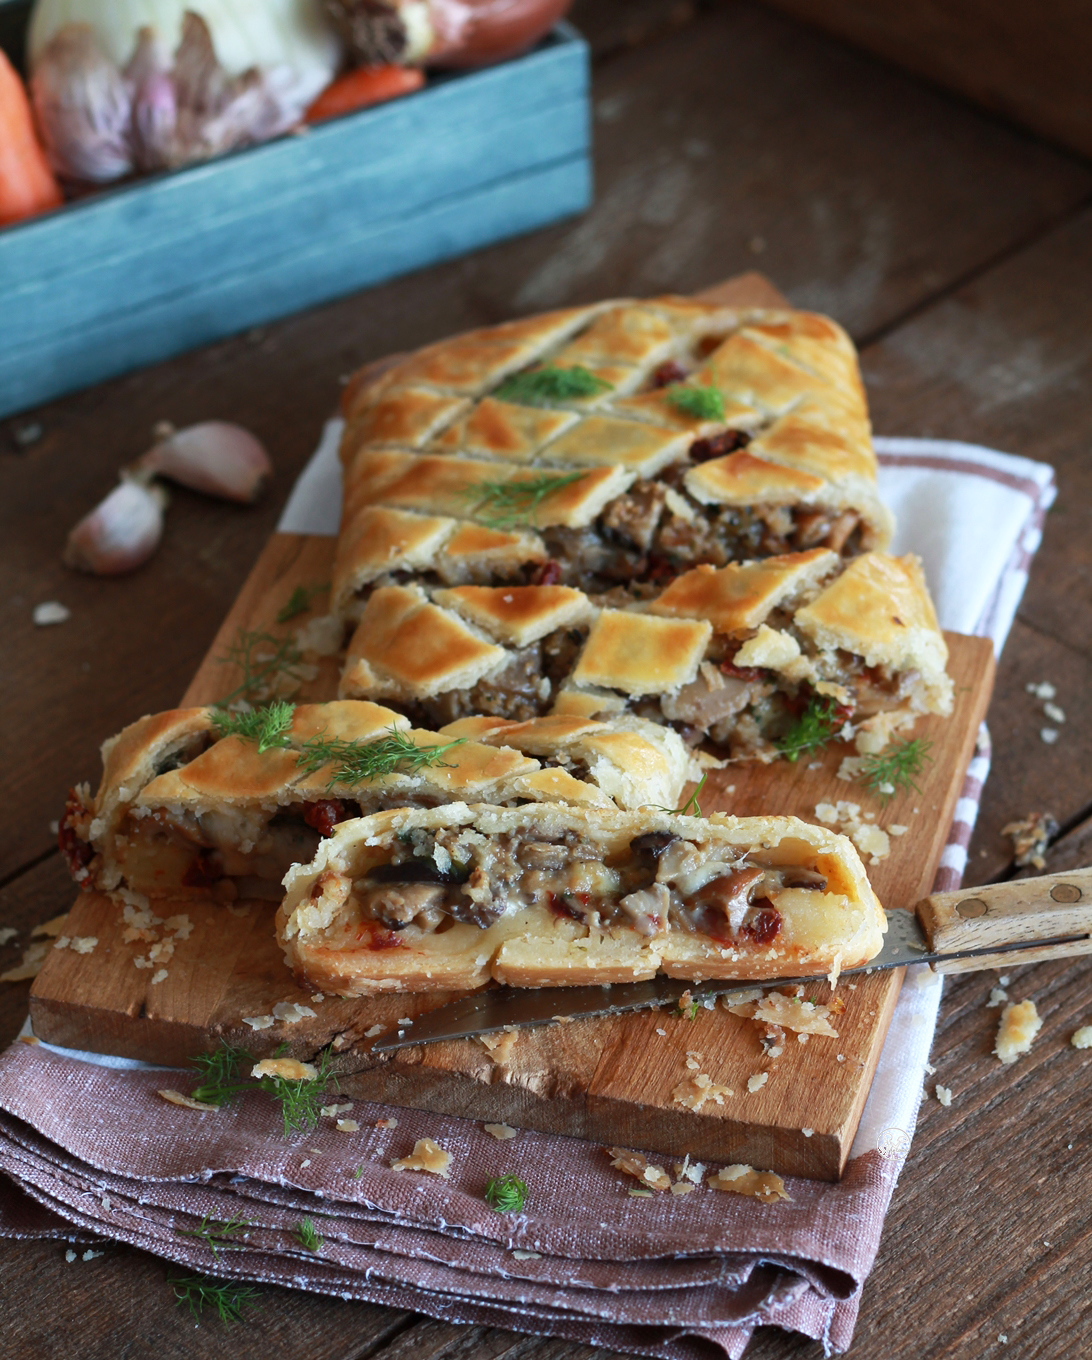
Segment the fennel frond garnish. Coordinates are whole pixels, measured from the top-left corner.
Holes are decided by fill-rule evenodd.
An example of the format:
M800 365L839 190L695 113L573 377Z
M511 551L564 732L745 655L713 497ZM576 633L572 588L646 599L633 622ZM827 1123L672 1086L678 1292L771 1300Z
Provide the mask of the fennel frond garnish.
M285 605L277 612L277 623L286 623L302 614L309 612L313 598L329 589L329 583L306 587L298 584L294 589Z
M897 790L908 792L912 790L921 793L914 778L922 773L925 764L933 759L927 754L933 742L921 737L899 743L880 753L865 756L857 778L861 781L886 804Z
M718 389L707 386L696 386L676 385L669 388L666 393L666 401L680 411L698 420L723 422L725 418L725 410L723 396Z
M226 708L235 702L259 703L275 693L280 683L287 681L294 687L288 692L295 692L306 677L299 669L303 661L302 654L291 637L279 638L265 631L241 629L225 655L215 658L219 664L234 665L242 672L242 681L233 690L218 701L218 706Z
M259 755L272 748L284 748L289 746L288 732L292 724L295 707L293 703L283 700L276 700L265 706L237 713L219 709L213 712L212 719L217 737L221 739L233 735L256 741Z
M612 384L598 377L582 366L561 367L551 364L539 368L518 373L505 380L491 395L496 399L524 405L547 406L555 402L586 399L612 389Z
M243 1308L257 1306L259 1292L251 1286L235 1281L221 1280L199 1275L181 1277L169 1274L168 1283L173 1289L179 1306L185 1304L198 1323L206 1307L212 1309L225 1326L243 1321Z
M204 1215L198 1228L194 1229L175 1229L178 1235L195 1238L205 1243L211 1250L214 1256L218 1259L222 1249L242 1249L244 1243L232 1240L241 1233L246 1237L245 1230L257 1225L238 1216L225 1221L218 1221Z
M705 817L698 800L707 779L708 775L704 773L690 797L684 804L676 808L670 808L659 805L652 805L658 810L675 815L693 815L699 817Z
M298 755L298 765L310 775L327 765L334 766L327 786L353 785L395 773L416 773L423 769L437 766L451 768L441 757L450 750L465 743L465 737L426 746L419 746L400 730L392 728L387 735L372 741L350 740L317 736L305 742Z
M837 714L838 704L829 696L812 695L803 711L796 717L784 736L777 743L778 751L791 762L796 761L802 753L822 748L833 738L842 723Z
M507 1174L490 1179L486 1184L484 1197L488 1205L498 1213L517 1212L523 1209L528 1191L527 1184L513 1174Z
M310 1217L304 1217L298 1224L294 1232L296 1239L305 1250L317 1254L321 1249L324 1243L324 1239L318 1233Z
M504 530L535 523L538 509L543 500L560 490L585 478L587 473L577 472L568 474L542 476L525 480L497 481L484 480L467 487L463 494L472 501L471 514L489 527Z
M203 1073L204 1079L191 1095L204 1103L220 1106L231 1102L246 1092L263 1091L274 1099L281 1108L285 1136L302 1129L316 1127L328 1086L337 1089L337 1080L331 1076L332 1058L329 1050L324 1050L313 1078L298 1079L268 1074L257 1080L238 1081L242 1064L253 1065L253 1058L245 1050L222 1044L220 1048L209 1054L198 1055L190 1060ZM274 1056L279 1056L285 1045Z

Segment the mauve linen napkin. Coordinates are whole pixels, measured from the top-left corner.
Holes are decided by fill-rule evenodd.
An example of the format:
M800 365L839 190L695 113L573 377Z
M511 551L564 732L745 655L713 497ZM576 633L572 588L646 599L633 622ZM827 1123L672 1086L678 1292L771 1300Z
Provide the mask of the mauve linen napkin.
M157 1097L160 1086L190 1086L184 1078L142 1065L17 1042L0 1060L0 1236L127 1241L195 1271L249 1281L264 1281L415 1310L456 1322L492 1324L676 1360L742 1353L755 1326L772 1324L821 1340L827 1353L842 1352L851 1340L862 1286L875 1259L885 1214L912 1137L941 991L941 979L913 969L904 985L845 1174L837 1185L788 1178L789 1200L769 1205L702 1187L690 1194L636 1198L598 1145L526 1131L499 1142L474 1121L355 1102L350 1114L359 1129L342 1132L329 1117L315 1129L283 1138L268 1099L254 1095L213 1114L181 1109ZM1054 492L1050 467L968 445L909 439L877 439L881 491L900 522L895 549L921 554L946 628L991 636L999 651L1015 612ZM339 422L331 422L281 517L282 532L335 533L339 498L335 452ZM984 729L961 795L935 889L958 887L990 758ZM436 1140L451 1154L450 1178L390 1169L422 1136ZM496 1214L482 1200L486 1180L509 1171L530 1182L528 1201L520 1213ZM206 1242L185 1234L206 1218L222 1222L240 1216L253 1226L215 1257ZM304 1249L294 1231L306 1215L324 1240L318 1253Z

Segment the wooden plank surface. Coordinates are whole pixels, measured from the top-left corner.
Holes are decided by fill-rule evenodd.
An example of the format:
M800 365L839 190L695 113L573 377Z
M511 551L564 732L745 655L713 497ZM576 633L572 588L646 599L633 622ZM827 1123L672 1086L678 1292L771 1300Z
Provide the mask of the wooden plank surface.
M1092 225L1078 213L1092 183L1091 170L837 43L750 4L698 5L689 25L654 29L650 49L613 40L629 13L676 13L674 0L577 0L598 21L608 59L595 70L598 204L584 221L489 250L66 400L0 427L0 486L9 586L0 596L6 650L0 688L4 813L0 834L0 917L22 934L0 950L3 967L17 960L27 929L70 905L71 884L50 847L49 820L57 815L67 778L96 778L98 738L132 716L177 702L178 676L192 673L252 564L336 394L336 378L372 356L510 314L527 279L545 269L557 294L580 300L641 286L642 271L681 291L759 261L800 304L812 279L859 340L884 332L863 358L878 431L978 439L1057 463L1064 487L1002 662L990 718L997 756L971 853L974 882L1011 873L1011 844L998 833L1011 812L1027 812L1033 782L1076 827L1049 855L1088 862L1089 763L1066 755L1092 722L1092 698L1078 626L1087 607L1089 484L1082 475L1092 417L1087 344L1092 331L1092 299L1073 280L1088 277ZM1029 1058L1004 1068L990 1055L998 1011L984 1009L994 974L948 982L932 1061L955 1096L946 1110L929 1094L861 1304L852 1360L1046 1360L1092 1351L1084 1188L1092 1171L1087 1055L1067 1048L1068 1033L1089 1014L1087 965L1038 965L1014 975L1013 997L1034 996L1050 1018ZM121 1247L69 1266L59 1243L0 1243L0 1289L17 1304L4 1320L10 1352L68 1360L74 1334L87 1360L231 1354L268 1360L478 1360L609 1360L606 1351L492 1329L459 1327L289 1291L264 1290L262 1311L230 1335L177 1311L161 1262ZM109 488L118 465L143 451L152 423L167 416L178 424L213 417L241 420L264 438L278 471L265 503L245 511L176 493L161 554L135 576L111 583L75 578L58 565L65 532ZM1064 655L1074 667L1064 743L1044 746L1035 704L1009 674L1046 669ZM821 1360L822 1347L764 1329L748 1349L748 1360ZM0 987L0 1033L10 1039L26 1014L27 983ZM705 142L673 216L661 207L693 135ZM64 628L33 630L32 605L60 597L74 612ZM33 419L45 433L27 446L14 435ZM748 244L762 229L763 253Z
M1087 78L1092 56L1092 26L1084 0L1040 0L1032 6L1017 0L767 0L780 9L823 28L1083 154L1092 156L1092 89Z

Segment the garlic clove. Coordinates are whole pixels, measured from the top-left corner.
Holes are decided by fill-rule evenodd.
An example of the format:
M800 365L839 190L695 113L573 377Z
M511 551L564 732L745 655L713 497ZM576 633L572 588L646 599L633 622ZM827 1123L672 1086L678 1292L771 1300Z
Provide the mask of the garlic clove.
M135 465L140 472L159 474L199 492L247 504L256 499L272 471L272 464L262 444L250 433L237 425L216 421L209 421L167 434L164 426L155 433L164 435Z
M35 113L49 159L58 174L77 181L104 183L123 177L133 169L130 139L131 101L129 91L120 71L102 52L91 25L70 22L59 28L36 60L31 86Z
M121 482L93 511L78 523L69 535L63 557L66 566L98 575L117 575L133 570L151 557L159 543L164 527L163 509L167 498L161 488L127 480Z

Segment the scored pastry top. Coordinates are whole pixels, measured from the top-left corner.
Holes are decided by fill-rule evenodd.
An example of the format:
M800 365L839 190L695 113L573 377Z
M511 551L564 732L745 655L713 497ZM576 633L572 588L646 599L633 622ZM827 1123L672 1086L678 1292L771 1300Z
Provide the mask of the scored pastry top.
M814 695L838 704L839 727L850 721L882 730L883 740L924 712L946 714L952 707L952 683L946 672L947 650L917 558L868 553L847 562L830 549L815 550L717 567L704 564L685 572L651 598L617 607L567 586L466 586L432 589L417 584L380 586L372 592L350 641L341 682L341 694L387 701L422 723L435 726L480 713L515 721L560 714L599 717L629 711L683 731L692 745L709 736L722 754L771 756L802 706Z
M635 596L694 567L827 546L845 557L888 546L893 520L875 492L876 463L854 346L837 324L813 313L727 308L671 297L572 308L466 334L427 347L386 369L379 377L351 382L345 397L346 426L341 447L345 493L333 587L333 607L347 618L358 618L371 589L414 579L430 585L562 584L593 594L620 588Z
M379 704L344 699L323 704L279 705L255 712L255 728L241 731L238 716L207 708L181 709L142 718L103 745L104 776L94 798L83 788L68 805L63 840L77 878L111 889L130 876L124 867L136 839L156 839L155 855L168 878L175 864L183 881L192 872L184 852L216 851L221 855L218 870L260 854L263 842L295 817L312 829L391 806L435 806L466 800L506 805L543 801L598 807L674 806L696 767L678 734L628 714L611 723L584 718L544 718L518 724L494 718L455 724L437 733L413 728L407 718Z

